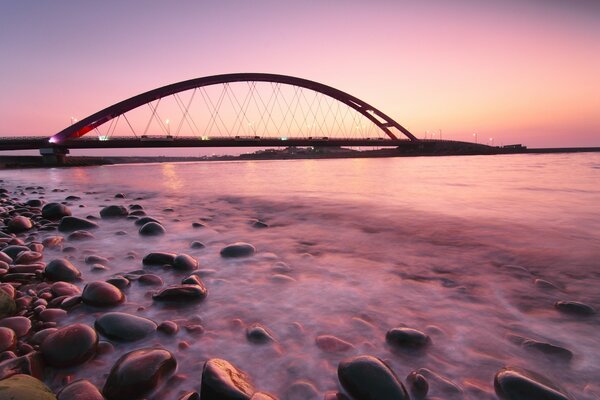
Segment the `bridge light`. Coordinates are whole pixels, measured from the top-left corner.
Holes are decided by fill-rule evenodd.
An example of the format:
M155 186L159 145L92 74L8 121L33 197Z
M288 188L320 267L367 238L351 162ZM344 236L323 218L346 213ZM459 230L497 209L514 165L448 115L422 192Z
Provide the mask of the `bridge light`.
M288 140L288 138L286 137L281 137L281 140L284 141Z
M50 142L48 143L56 143L59 141L54 137L50 137L48 141Z

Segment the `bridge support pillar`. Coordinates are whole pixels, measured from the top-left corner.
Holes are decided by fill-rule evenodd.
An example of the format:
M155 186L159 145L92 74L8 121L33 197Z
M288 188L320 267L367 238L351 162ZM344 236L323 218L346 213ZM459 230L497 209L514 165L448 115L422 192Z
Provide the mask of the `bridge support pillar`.
M58 147L50 147L46 148L41 148L40 153L42 157L43 163L47 165L64 165L65 163L66 157L69 152L68 148Z

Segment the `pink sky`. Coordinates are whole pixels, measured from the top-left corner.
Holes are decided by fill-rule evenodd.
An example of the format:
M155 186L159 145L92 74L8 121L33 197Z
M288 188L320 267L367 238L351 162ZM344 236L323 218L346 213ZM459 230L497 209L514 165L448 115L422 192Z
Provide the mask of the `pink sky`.
M233 72L272 72L312 79L346 91L378 107L420 138L427 131L443 130L445 139L472 140L474 131L482 141L493 136L495 144L523 143L531 147L600 146L600 2L593 0L482 1L468 0L447 1L428 0L424 1L297 1L224 1L211 5L199 1L161 2L139 1L90 2L62 1L32 3L3 1L0 7L0 49L3 61L0 65L0 135L51 135L69 125L71 116L81 118L128 97L170 83L208 75Z

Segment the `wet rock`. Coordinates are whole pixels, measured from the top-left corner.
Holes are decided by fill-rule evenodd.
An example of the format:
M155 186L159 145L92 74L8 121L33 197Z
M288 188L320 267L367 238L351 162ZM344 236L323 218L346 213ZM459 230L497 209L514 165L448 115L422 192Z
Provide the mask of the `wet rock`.
M197 285L204 286L203 282L201 280L198 275L191 275L186 278L183 279L181 283L184 284Z
M61 218L60 222L58 226L58 230L62 232L71 232L79 230L84 230L95 229L99 226L94 222L89 220L76 217L68 216L64 216L66 217Z
M1 381L0 382L0 399L13 400L26 400L56 400L54 393L41 381L31 376L22 374L17 374Z
M11 351L15 350L17 341L17 337L15 333L12 329L5 327L0 327L0 352Z
M429 384L426 378L421 374L416 371L412 371L408 376L406 380L411 394L414 400L419 400L424 399L427 395L429 388Z
M45 238L42 242L42 243L46 248L51 249L60 248L64 242L64 238L61 236L52 236Z
M28 251L31 250L27 247L22 245L10 245L3 248L1 252L4 253L10 257L10 261L6 261L6 262L11 263L18 255L20 253L24 251Z
M162 235L166 233L166 229L160 224L155 222L149 222L145 224L139 229L138 233L143 236L158 236Z
M126 198L126 195L123 193L119 192L114 195L114 198L122 199Z
M125 297L119 288L107 282L97 281L86 284L82 293L82 301L86 304L98 307L108 307L117 305L124 301Z
M30 342L31 344L35 345L39 345L52 333L58 330L57 328L48 328L37 332L31 337Z
M177 399L180 400L200 400L200 395L196 392L186 392Z
M46 363L52 366L60 368L70 367L81 364L89 360L96 354L98 343L98 336L95 330L88 326L83 324L73 324L59 329L49 335L43 342L40 347L43 356Z
M336 337L332 335L321 335L316 337L315 341L317 346L323 351L331 353L339 353L348 351L354 348L352 344Z
M57 220L63 217L67 216L71 216L71 212L68 207L60 203L52 202L54 203L49 203L45 205L42 209L42 217L51 220Z
M103 315L96 320L95 325L96 330L109 339L119 341L130 342L140 340L155 332L158 325L149 319L121 312L111 312Z
M14 261L15 264L27 264L35 262L42 259L43 255L41 253L33 251L24 251L19 253Z
M65 198L66 201L74 201L81 200L81 197L74 195L70 195Z
M198 241L192 241L190 245L190 248L193 249L201 249L205 247L205 246L202 242Z
M69 296L67 297L61 296L65 298L64 299L60 304L61 309L69 310L82 302L82 300L81 296Z
M254 393L255 389L248 376L242 371L238 369L226 360L218 359L209 359L204 365L202 373L201 386L201 400L249 400Z
M8 317L0 320L0 327L6 327L12 329L15 333L18 338L20 338L27 335L31 329L32 325L30 319L22 316L17 316L13 317Z
M122 276L118 276L106 280L106 282L115 286L121 290L123 290L130 286L130 281L126 278Z
M521 345L526 349L536 351L544 354L551 357L555 357L567 361L571 360L574 354L569 350L563 347L558 346L548 343L537 341L532 339L528 339L523 341Z
M432 371L432 370L425 368L420 368L415 372L426 378L428 382L430 388L434 388L438 391L443 393L446 397L460 396L464 395L462 388L453 382L448 378Z
M118 205L110 205L106 207L105 207L100 211L100 215L102 219L122 218L126 217L129 213L127 209L125 207Z
M44 274L46 278L52 281L61 281L72 282L77 280L81 277L81 273L71 262L63 258L59 258L61 259L56 259L47 264L44 270Z
M121 400L140 399L154 390L173 374L177 366L177 362L171 353L164 349L150 348L146 348L130 352L121 357L114 365L111 370L103 389L104 396L109 400Z
M207 296L207 289L202 285L185 285L172 286L161 290L152 296L154 300L161 301L179 302L196 301L201 301Z
M431 340L429 336L422 332L415 329L409 328L402 327L398 328L394 328L390 330L386 333L386 342L390 345L398 347L410 347L414 348L423 347L429 344Z
M4 318L15 314L17 309L16 304L13 298L3 290L0 290L0 318Z
M90 271L95 272L100 272L109 270L110 269L106 266L102 264L94 264L90 266Z
M275 340L270 332L263 326L257 323L249 325L246 331L246 337L250 342L260 344L271 342Z
M319 393L315 387L312 383L305 381L301 380L293 383L286 389L284 397L287 400L320 400Z
M148 254L144 257L142 261L143 265L152 266L159 266L168 265L173 266L174 262L177 255L175 253L159 252L153 252Z
M192 227L196 229L203 228L205 227L205 225L201 223L197 222L193 222L192 225Z
M568 314L584 316L590 316L595 314L596 312L594 308L586 304L580 302L574 301L557 301L554 306L560 311Z
M63 388L58 394L58 400L104 400L104 398L96 386L93 385L90 381L86 380L76 380Z
M226 246L220 251L220 255L225 258L230 258L245 257L253 255L256 251L255 247L250 244L241 242L237 242Z
M85 257L85 263L90 265L92 264L96 264L109 265L110 261L106 258L98 255L90 255Z
M44 202L43 200L39 199L29 199L25 204L30 207L38 208L43 206Z
M38 316L41 321L48 322L56 322L66 318L67 314L67 312L63 309L51 308L53 309L46 309L40 312Z
M83 230L77 230L68 235L67 239L73 241L77 241L90 240L95 238L95 236L90 232Z
M494 388L499 398L503 400L570 400L570 398L563 390L548 379L532 372L520 369L507 367L497 372L494 378Z
M357 399L400 400L409 400L409 397L404 386L391 369L381 360L372 356L360 356L344 360L338 365L338 377L342 386L348 394Z
M153 274L143 274L138 278L138 282L141 284L146 285L151 285L162 286L163 282L162 278L157 275Z
M173 261L173 265L174 269L186 271L190 271L198 269L198 261L192 257L186 254L180 254L175 257Z
M135 221L135 225L140 226L140 227L150 222L154 222L162 225L160 221L154 218L145 216L140 218Z
M12 218L9 222L7 226L9 231L15 233L21 233L29 230L33 228L33 224L31 220L27 217L21 216L17 216Z
M545 290L560 290L557 286L552 283L551 282L544 279L535 279L534 281L534 285L539 288Z
M179 331L179 327L178 326L175 322L171 321L163 321L159 326L158 324L157 330L168 335L174 335Z
M2 262L8 264L12 263L13 261L12 257L11 257L6 253L2 251L0 251L0 262Z
M275 274L270 277L270 279L271 281L277 283L291 283L296 282L296 279L293 278L287 275L281 274Z
M30 375L36 378L43 378L43 363L42 358L39 352L32 351L20 357L12 357L0 362L0 380L19 374L23 374ZM0 391L0 399L2 399L1 395Z
M276 400L278 399L274 396L270 394L261 392L257 392L249 399L252 400Z

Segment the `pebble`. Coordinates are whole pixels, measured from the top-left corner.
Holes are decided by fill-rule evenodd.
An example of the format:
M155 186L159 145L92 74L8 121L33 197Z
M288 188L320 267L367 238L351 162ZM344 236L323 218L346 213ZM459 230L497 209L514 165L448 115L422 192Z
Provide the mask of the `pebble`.
M12 329L15 333L18 338L20 338L27 335L31 329L32 324L30 319L22 316L16 316L12 317L8 317L0 320L0 327L6 327Z
M138 281L140 284L147 285L152 285L161 286L163 285L163 281L161 277L157 275L153 274L144 274L140 276L139 275Z
M194 274L185 278L180 282L183 284L187 284L204 286L204 285L199 276Z
M153 222L160 224L162 223L160 221L156 219L151 217L146 216L140 218L135 221L135 225L140 226L140 227L146 224L146 223Z
M230 258L245 257L253 255L256 251L255 247L248 243L241 242L238 242L228 245L221 249L220 255L225 258Z
M33 228L33 223L29 218L22 216L17 216L12 218L9 222L7 226L9 231L15 233L20 233L24 232Z
M107 282L100 281L97 281L86 284L82 293L82 301L86 304L99 307L108 307L117 305L124 301L125 297L119 288Z
M72 282L80 279L81 273L71 262L63 258L53 260L49 263L47 265L44 270L44 274L46 278L52 281L63 281Z
M43 255L39 252L33 251L23 251L18 254L14 261L14 264L27 264L35 262L42 259Z
M153 252L146 255L142 260L143 265L152 266L160 266L167 265L172 266L177 255L177 254L173 253L161 252Z
M430 337L426 334L418 330L410 328L401 327L399 328L394 328L390 330L386 333L386 342L391 345L397 347L408 347L415 348L427 346L431 341Z
M596 314L596 310L592 307L586 304L580 302L574 301L557 301L554 306L560 311L569 314L584 316L590 316Z
M409 400L408 394L404 386L391 369L381 360L375 357L366 355L350 358L340 362L338 366L338 377L342 386L348 394L354 398L359 399L398 400Z
M526 339L521 344L525 349L534 350L542 353L548 356L554 357L568 361L573 358L573 353L569 350L563 347L544 342L537 341L532 339Z
M95 238L95 237L91 232L84 230L77 230L68 235L67 239L73 241L77 241L90 240Z
M52 391L42 382L38 379L28 375L18 374L5 379L0 382L0 399L5 400L56 400L56 397Z
M145 224L139 229L138 233L143 236L158 236L162 235L166 233L166 229L160 224L155 222L149 222Z
M494 378L494 389L499 398L503 400L570 400L570 397L560 388L548 379L532 372L520 369L507 367L497 372Z
M48 322L56 322L62 320L67 317L67 312L63 309L51 308L53 309L46 309L40 312L38 317L41 321Z
M58 400L104 400L104 398L96 386L95 386L89 381L84 379L80 379L73 382L64 387L58 394Z
M119 312L109 312L98 318L95 322L95 327L98 332L109 339L126 342L131 342L143 339L155 332L157 328L157 324L151 320L146 318L130 314Z
M110 261L106 258L98 255L88 255L90 256L86 256L84 262L87 264L97 264L109 265Z
M202 373L200 396L202 400L249 400L256 391L247 374L237 368L226 360L213 358L205 362Z
M27 247L23 245L10 245L4 248L3 248L1 252L4 253L10 257L10 260L5 262L11 263L18 255L20 253L24 251L28 251L31 250Z
M106 280L106 282L111 284L122 290L123 290L130 286L130 281L126 278L122 276L115 276L117 277L110 278Z
M15 332L11 328L5 327L0 327L0 352L11 351L15 350L17 341L17 337Z
M62 217L58 226L58 230L62 232L70 232L80 230L96 229L99 226L94 222L89 220L71 216Z
M190 244L190 248L193 249L201 249L205 247L205 246L202 242L198 241L192 241Z
M132 351L124 355L115 363L110 372L103 389L103 393L107 400L126 400L143 398L158 387L172 375L175 371L177 363L174 357L169 351L158 348L145 348Z
M173 265L174 269L185 271L192 271L198 269L199 264L197 260L190 256L186 254L180 254L175 257L173 261Z
M429 388L429 384L426 378L421 374L417 371L412 371L406 379L409 390L414 400L418 400L425 399L427 395Z
M195 301L202 301L207 295L207 289L202 285L189 285L185 284L170 287L163 289L151 297L155 300L164 301L180 302Z
M51 220L57 220L63 217L72 215L70 209L66 206L60 203L53 202L45 205L42 209L42 217Z
M293 383L287 388L284 396L286 400L320 400L319 393L313 384L304 380L300 380Z
M354 348L352 344L332 335L321 335L316 337L315 342L317 346L323 351L330 353L340 353L348 351Z
M175 322L171 321L163 321L162 323L158 325L157 330L168 335L174 335L179 331L179 327L178 326Z
M246 331L246 337L249 341L253 343L262 344L270 342L275 341L275 340L269 330L260 324L256 323L249 325Z
M110 205L108 206L103 208L100 212L100 216L104 219L121 218L125 217L129 214L128 210L124 207L119 205Z
M96 354L98 343L98 336L95 330L88 326L83 324L73 324L59 329L49 334L40 346L40 349L46 363L52 366L61 368L70 367L81 364L89 360Z

